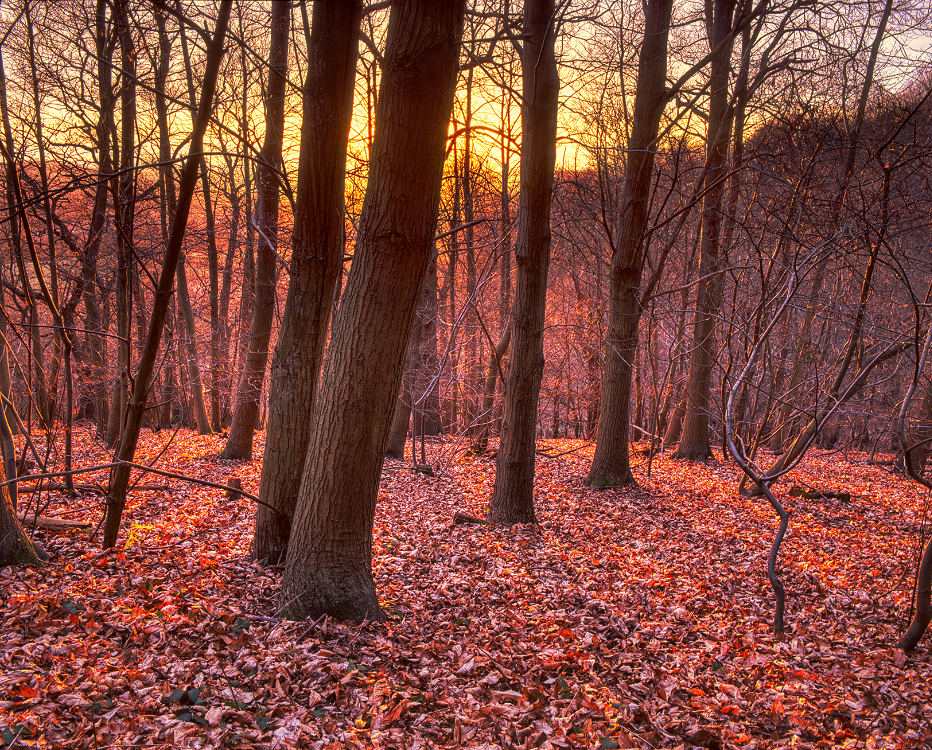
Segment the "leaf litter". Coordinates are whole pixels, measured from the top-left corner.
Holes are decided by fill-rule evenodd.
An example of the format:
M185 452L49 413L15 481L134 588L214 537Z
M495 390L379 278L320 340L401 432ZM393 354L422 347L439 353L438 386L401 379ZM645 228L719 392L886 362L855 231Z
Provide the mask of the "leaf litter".
M789 482L777 488L793 515L778 567L788 591L788 635L778 640L771 632L773 599L766 576L766 558L777 522L764 502L736 494L738 471L725 462L688 463L657 456L650 479L636 469L639 488L595 491L583 486L592 447L578 441L542 442L556 457L538 456L536 504L539 526L452 525L456 512L483 517L494 479L494 458L451 453L448 442L428 446L438 476L425 476L400 461L385 464L374 533L373 572L387 623L287 622L275 616L281 570L249 559L255 508L248 499L228 499L218 490L170 480L171 489L131 494L119 548L106 554L83 532L36 534L55 556L45 569L0 569L0 746L72 748L134 747L184 748L912 748L932 746L932 675L928 637L910 657L891 648L906 625L924 495L909 482L854 455L809 456L791 479L821 489L850 491L852 499L789 497ZM218 460L223 438L180 431L166 448L166 433L144 435L137 460L220 484L238 476L247 492L257 492L261 464ZM100 523L102 497L50 495L44 513ZM84 434L75 436L81 465L108 461L107 452Z

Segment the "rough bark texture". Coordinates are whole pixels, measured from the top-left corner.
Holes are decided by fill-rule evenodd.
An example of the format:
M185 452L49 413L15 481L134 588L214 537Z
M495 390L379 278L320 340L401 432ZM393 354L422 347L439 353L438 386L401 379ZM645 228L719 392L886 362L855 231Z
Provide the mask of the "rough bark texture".
M511 318L512 334L512 353L505 384L501 443L496 462L496 476L488 514L489 522L510 524L536 521L533 502L537 408L543 369L543 334L550 248L550 213L555 157L556 128L559 82L555 59L555 9L553 0L527 0L524 12L524 31L527 37L522 49L523 105L518 230L515 251L517 265L516 286Z
M8 488L5 484L7 477L3 461L0 461L0 568L10 565L29 564L38 564L40 560L35 548L31 541L22 528L16 515L15 510ZM5 418L0 414L0 419L5 423Z
M654 147L664 106L668 33L672 10L672 0L648 0L645 33L639 60L633 124L628 150L622 199L622 212L616 248L611 262L609 319L605 346L599 430L592 465L586 482L593 487L620 486L634 482L630 467L629 448L629 431L632 372L638 345L638 327L641 315L640 283L647 252L645 237L649 216L649 195L653 172Z
M385 443L401 376L408 333L429 256L436 224L446 134L452 103L465 0L395 0L391 10L368 183L360 220L356 252L335 324L324 370L289 548L281 598L282 612L295 618L329 615L345 619L382 618L371 573L372 529Z
M266 100L265 134L257 172L257 195L256 217L258 237L254 307L242 373L228 439L222 456L229 459L251 459L254 433L259 419L259 405L265 374L275 301L279 206L280 200L279 173L282 163L285 93L290 25L290 2L272 3L270 64Z
M342 265L345 226L343 221L345 166L362 0L347 1L329 0L314 4L309 67L303 90L303 117L290 280L279 336L271 366L267 432L259 495L263 502L257 510L254 552L257 558L277 561L285 557L309 439L316 392L334 295Z
M710 61L710 97L708 126L706 188L702 207L699 276L691 359L686 389L687 403L680 443L676 456L683 459L700 460L710 457L712 452L709 429L709 418L716 339L716 314L720 307L722 280L720 269L722 202L726 185L728 148L730 132L729 82L731 43L725 43L731 34L735 0L714 0L713 16L709 23L710 32L709 47L720 51Z
M180 181L178 204L153 301L153 307L148 330L134 382L133 392L127 404L127 413L114 459L118 465L112 470L107 499L103 544L104 548L113 547L117 540L130 477L130 467L125 462L133 460L154 371L160 342L172 295L173 282L180 256L195 186L202 158L204 136L209 120L230 12L232 0L222 0L219 6L216 30L208 48L205 74L202 87L202 98L195 118L189 154L185 162Z

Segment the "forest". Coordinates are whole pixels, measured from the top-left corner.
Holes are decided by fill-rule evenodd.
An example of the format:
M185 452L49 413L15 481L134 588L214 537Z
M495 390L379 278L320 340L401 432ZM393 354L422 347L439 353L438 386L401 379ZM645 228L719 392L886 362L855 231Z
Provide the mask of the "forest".
M0 514L0 748L849 748L932 748L932 6L923 0L199 0L8 0L0 8Z

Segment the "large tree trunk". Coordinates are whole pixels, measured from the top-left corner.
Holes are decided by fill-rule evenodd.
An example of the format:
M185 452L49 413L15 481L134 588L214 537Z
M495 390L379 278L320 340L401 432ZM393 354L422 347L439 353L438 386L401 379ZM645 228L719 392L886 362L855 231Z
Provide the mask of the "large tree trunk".
M0 461L0 568L10 565L37 564L41 561L35 547L24 531L17 518L8 487L4 484L7 480L8 475L4 466L4 462ZM0 419L6 424L5 418L0 412Z
M290 3L272 3L270 65L266 97L266 129L257 172L257 198L256 215L258 240L255 296L248 343L228 440L223 452L224 458L246 460L252 457L253 439L259 416L259 406L265 374L275 301L280 191L278 173L282 163L285 94L290 26Z
M222 0L219 6L215 32L208 49L201 101L195 117L188 156L183 168L179 185L179 196L171 231L153 301L153 307L145 342L134 381L133 393L127 404L127 413L114 458L115 466L111 473L104 527L103 547L110 548L116 544L130 477L130 467L126 462L133 461L154 371L159 347L172 296L173 281L179 261L194 191L202 158L204 135L211 115L214 91L224 49L223 45L233 0Z
M600 419L596 446L587 482L592 487L620 486L633 483L629 454L629 430L632 372L638 344L638 328L641 315L640 284L647 253L645 234L649 218L649 196L653 173L654 147L665 102L667 42L672 10L672 0L648 0L645 32L639 60L633 124L629 143L622 199L621 223L617 235L620 246L615 249L611 264L609 320L605 346Z
M710 31L709 48L718 51L710 61L710 98L707 128L707 158L706 183L701 222L699 277L691 358L686 389L687 402L680 444L676 454L678 458L695 460L709 458L712 454L709 427L709 419L716 340L716 315L720 307L722 277L720 273L721 211L727 176L727 159L730 131L729 81L733 14L736 0L716 0L707 7L713 8L713 16L708 23Z
M309 440L316 392L333 300L342 265L344 241L344 197L345 163L352 104L362 0L347 1L329 0L315 3L311 32L310 65L304 85L302 134L289 287L281 327L271 366L267 433L259 495L264 504L257 509L254 555L276 562L285 556Z
M330 615L348 619L383 618L371 573L372 529L385 443L402 372L406 340L429 257L436 224L447 127L451 111L465 0L394 0L391 10L369 177L359 225L356 250L332 336L313 422L306 466L300 489L281 596L282 612L296 618Z
M537 408L544 363L543 352L543 334L551 237L550 214L554 170L559 79L555 59L556 22L554 0L526 0L524 14L524 31L527 37L522 48L523 91L519 215L515 253L517 261L516 287L511 317L512 353L505 384L502 435L496 462L496 476L488 514L489 522L509 524L536 521L533 502Z

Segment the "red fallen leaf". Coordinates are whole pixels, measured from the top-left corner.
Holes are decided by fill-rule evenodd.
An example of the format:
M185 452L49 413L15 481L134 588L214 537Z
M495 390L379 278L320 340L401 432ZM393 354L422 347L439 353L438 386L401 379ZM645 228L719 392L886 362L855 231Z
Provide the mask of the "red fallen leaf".
M402 698L394 708L383 717L383 725L389 725L398 721L409 704L408 698Z
M38 694L34 687L26 683L20 683L9 689L8 693L16 700L29 700L35 698Z

